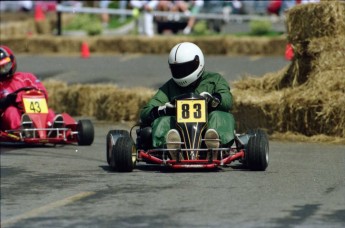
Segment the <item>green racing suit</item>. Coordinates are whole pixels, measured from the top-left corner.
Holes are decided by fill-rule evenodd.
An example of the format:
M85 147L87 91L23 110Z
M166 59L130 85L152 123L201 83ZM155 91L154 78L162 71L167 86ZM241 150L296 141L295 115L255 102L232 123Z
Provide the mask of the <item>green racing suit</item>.
M223 77L219 73L208 72L204 71L200 78L194 83L186 87L181 87L176 84L173 79L171 79L161 86L156 93L144 107L141 111L140 116L142 123L152 126L152 145L156 148L162 148L165 144L166 133L171 129L175 128L176 118L175 116L163 116L153 119L151 112L153 108L164 105L168 102L172 101L173 98L179 95L187 93L194 93L199 94L203 92L207 92L211 94L217 94L220 98L220 104L208 114L208 129L215 129L219 135L221 141L221 145L229 146L233 143L234 137L235 121L233 116L230 112L233 102L232 96L229 85Z

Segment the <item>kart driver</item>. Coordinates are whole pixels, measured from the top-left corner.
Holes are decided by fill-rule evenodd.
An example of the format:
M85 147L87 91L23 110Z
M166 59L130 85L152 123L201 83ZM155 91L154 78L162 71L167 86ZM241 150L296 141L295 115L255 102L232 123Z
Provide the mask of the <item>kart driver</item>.
M24 72L16 72L17 64L15 56L11 49L4 45L0 45L0 130L13 130L21 128L19 127L28 128L32 128L32 122L27 114L23 114L22 116L23 110L17 107L16 103L20 101L20 96L16 96L19 94L13 92L19 89L25 87L33 87L43 92L48 101L48 97L46 89L43 85L32 73ZM59 123L63 122L62 115L56 115L52 109L49 109L47 119L47 127L52 127L53 123ZM18 93L23 93L26 91L22 91Z
M235 121L233 115L228 111L231 109L233 101L229 86L225 79L219 73L209 72L205 71L204 56L200 48L195 44L188 42L184 42L178 44L172 48L168 58L172 78L163 85L143 108L141 111L140 116L142 123L152 126L152 131L153 147L158 147L162 148L167 142L181 142L181 137L174 124L176 122L175 113L175 107L170 102L176 96L187 93L196 93L204 97L208 101L208 108L209 112L208 121L208 128L205 134L205 139L212 139L205 141L207 148L219 148L220 144L225 147L230 147L234 140ZM167 143L167 149L179 149L179 144L173 144Z

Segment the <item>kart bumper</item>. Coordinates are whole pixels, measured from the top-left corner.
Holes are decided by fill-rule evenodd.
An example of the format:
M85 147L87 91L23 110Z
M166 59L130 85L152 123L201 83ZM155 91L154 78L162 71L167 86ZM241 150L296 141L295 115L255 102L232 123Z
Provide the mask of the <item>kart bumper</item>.
M243 159L245 155L243 150L233 153L218 160L214 160L211 155L214 150L224 151L225 150L229 150L229 148L221 148L215 149L210 150L206 149L200 149L197 151L207 151L210 159L204 160L199 159L189 160L178 160L162 159L150 154L159 152L164 153L171 151L166 149L152 150L147 151L141 150L138 151L138 161L142 160L157 164L168 166L175 169L201 168L208 169L212 169L221 166L227 165L236 160ZM180 153L184 150L179 150Z

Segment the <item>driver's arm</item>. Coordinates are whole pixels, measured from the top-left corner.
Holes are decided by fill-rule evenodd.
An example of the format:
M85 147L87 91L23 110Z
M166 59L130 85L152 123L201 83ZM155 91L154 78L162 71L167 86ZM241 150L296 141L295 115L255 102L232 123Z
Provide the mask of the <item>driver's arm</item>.
M163 105L169 101L168 97L160 88L157 92L150 100L142 109L140 114L140 118L143 123L150 124L154 121L155 118L160 117L158 116L153 115L153 110L158 108L158 107Z
M17 94L15 93L11 93L6 96L0 99L0 110L4 110L9 106L12 104L14 104L16 100Z
M35 87L39 90L44 93L46 99L48 102L48 94L46 89L42 82L34 75L30 73L26 73L26 77L30 79L31 82L33 87Z
M221 76L219 74L218 81L214 84L216 84L215 93L219 94L221 98L220 100L221 102L217 108L217 110L228 111L232 108L233 102L233 100L229 85L227 81Z

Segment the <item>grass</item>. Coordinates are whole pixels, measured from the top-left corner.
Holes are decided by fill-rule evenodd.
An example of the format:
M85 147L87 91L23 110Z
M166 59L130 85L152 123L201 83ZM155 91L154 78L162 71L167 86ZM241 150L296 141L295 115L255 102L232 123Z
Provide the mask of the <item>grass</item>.
M278 37L284 34L284 32L270 31L267 32L262 34L258 34L251 32L247 32L235 33L234 35L238 37L242 37L246 36L255 37L259 36L262 37Z

